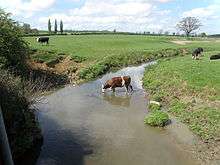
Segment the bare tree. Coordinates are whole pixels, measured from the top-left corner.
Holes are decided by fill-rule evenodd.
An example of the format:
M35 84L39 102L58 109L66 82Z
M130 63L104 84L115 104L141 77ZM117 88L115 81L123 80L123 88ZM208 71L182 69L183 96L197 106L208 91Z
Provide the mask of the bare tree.
M191 34L190 33L198 29L199 29L200 26L202 26L199 19L198 19L194 17L187 17L183 18L177 25L177 28L182 31L184 31L187 37Z

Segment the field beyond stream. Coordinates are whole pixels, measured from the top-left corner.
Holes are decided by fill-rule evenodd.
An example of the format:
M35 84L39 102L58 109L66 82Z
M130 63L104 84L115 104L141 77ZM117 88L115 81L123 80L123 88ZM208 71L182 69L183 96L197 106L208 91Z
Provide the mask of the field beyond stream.
M220 150L219 146L220 138L220 60L212 61L209 60L210 55L220 53L219 41L214 39L190 38L190 41L187 40L186 44L177 44L184 43L186 39L179 37L147 36L125 35L95 35L71 36L67 36L50 36L50 45L42 45L36 42L33 37L26 37L25 40L29 42L32 49L30 64L33 67L49 71L69 77L71 83L76 84L95 79L109 72L116 71L127 66L140 64L154 60L158 60L158 64L146 69L143 80L143 84L151 100L160 102L165 112L187 125L189 129L199 137L201 144L197 149L198 157L205 164L211 160L216 163L220 157ZM204 53L200 60L192 60L191 55L192 50L198 47L203 47Z

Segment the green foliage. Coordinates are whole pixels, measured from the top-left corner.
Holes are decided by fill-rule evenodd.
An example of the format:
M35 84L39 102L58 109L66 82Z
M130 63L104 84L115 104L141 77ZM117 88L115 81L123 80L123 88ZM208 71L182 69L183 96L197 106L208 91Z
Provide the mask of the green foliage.
M48 21L48 29L49 35L51 32L51 27L52 29L50 18Z
M220 136L220 111L216 109L208 107L200 108L193 111L189 111L189 105L177 100L176 100L171 103L169 111L171 113L177 117L183 122L188 124L190 128L191 129L198 135L203 139L206 140L213 139Z
M56 35L57 31L57 20L55 18L54 27L54 32Z
M107 66L101 63L97 63L87 68L81 69L79 73L79 77L82 79L84 79L89 80L97 77L107 72L108 70Z
M63 23L61 19L60 24L60 31L62 35L63 32Z
M203 139L207 140L211 139L215 139L215 137L220 137L220 113L219 109L214 109L209 107L205 107L207 108L200 109L191 113L191 117L189 119L190 124L190 128L195 132Z
M158 126L162 127L166 125L168 123L169 119L169 117L167 113L162 111L154 111L150 113L148 113L150 114L146 116L144 120L144 123L152 126Z
M181 54L181 52L180 50L176 50L164 49L165 50L150 52L132 52L128 54L114 55L108 56L104 58L98 62L89 66L89 67L82 69L79 73L79 77L82 79L88 80L93 79L109 71L113 71L120 68L125 67L129 65L133 65L141 63L155 59L163 57L169 57L175 56Z
M17 23L10 18L10 14L5 13L4 11L0 9L0 63L1 61L0 66L4 68L15 68L18 72L22 73L26 68L25 62L27 57L28 57L28 47L21 37L21 30Z
M23 30L25 34L31 33L31 28L30 24L24 23L22 27L22 31Z
M156 104L149 104L148 106L148 110L149 112L160 111L161 110L161 106Z
M52 51L46 51L34 49L32 49L30 55L30 56L35 62L40 63L44 63L44 62L49 65L51 64L52 65L56 64L62 60L67 56L65 53L59 53Z
M78 63L80 63L87 60L87 58L86 57L76 56L71 56L71 59Z
M170 106L169 111L170 112L173 114L175 114L175 116L179 117L183 119L184 119L184 115L185 115L184 113L187 108L187 105L184 103L176 99L175 99L171 102Z

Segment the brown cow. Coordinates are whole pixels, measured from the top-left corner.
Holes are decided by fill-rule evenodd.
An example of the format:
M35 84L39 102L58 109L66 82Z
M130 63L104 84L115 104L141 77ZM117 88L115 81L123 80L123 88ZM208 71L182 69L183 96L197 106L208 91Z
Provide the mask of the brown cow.
M127 93L130 87L131 93L133 90L133 88L130 83L131 83L131 77L129 76L123 76L119 77L114 77L109 80L108 79L104 85L102 85L102 92L104 93L106 89L110 88L110 91L112 88L113 92L115 92L115 88L118 87L124 87L125 85L126 91Z

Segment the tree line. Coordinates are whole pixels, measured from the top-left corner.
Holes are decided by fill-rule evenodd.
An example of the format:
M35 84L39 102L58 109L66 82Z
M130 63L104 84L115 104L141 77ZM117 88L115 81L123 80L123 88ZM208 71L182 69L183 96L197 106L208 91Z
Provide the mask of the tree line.
M48 21L48 31L50 35L52 32L52 27L50 19ZM55 18L54 25L54 33L57 34L58 30L57 24L57 20ZM60 20L60 33L63 34L63 22L64 21Z

